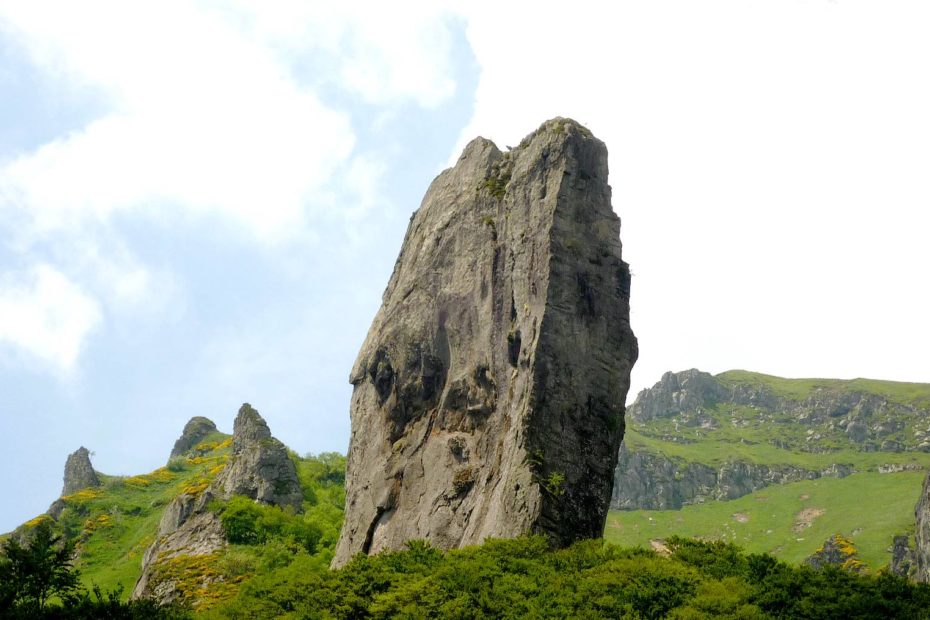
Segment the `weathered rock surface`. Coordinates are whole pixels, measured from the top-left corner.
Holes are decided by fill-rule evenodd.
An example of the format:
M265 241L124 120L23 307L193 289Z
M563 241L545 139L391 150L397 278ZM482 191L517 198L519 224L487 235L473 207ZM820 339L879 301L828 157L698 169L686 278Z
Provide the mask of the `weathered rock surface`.
M82 489L100 486L101 482L93 468L89 456L89 452L85 447L81 447L76 451L68 456L66 462L64 470L64 483L61 495L64 496L70 495Z
M195 416L185 426L181 435L176 441L170 455L171 458L182 456L188 453L207 436L212 433L217 431L215 424L206 417Z
M622 444L615 472L615 483L610 507L621 510L660 510L679 509L686 505L718 500L733 500L771 485L828 477L842 478L856 472L850 465L836 464L822 470L811 470L788 465L764 465L735 460L716 466L673 459L662 455L632 451Z
M176 580L160 575L159 569L165 562L182 555L192 556L209 555L222 549L227 543L221 521L217 515L206 508L213 499L227 500L234 495L245 495L258 502L301 510L302 493L294 463L290 459L283 444L272 436L267 423L248 403L242 405L235 420L231 455L225 467L217 476L207 489L198 494L181 494L167 506L159 524L155 542L147 549L143 558L142 573L133 591L132 598L154 598L162 603L169 603L179 596Z
M409 539L425 539L444 549L477 543L488 537L510 537L530 532L546 534L559 544L602 535L612 486L613 470L624 427L624 403L638 346L629 325L630 271L621 258L620 222L610 206L606 146L574 121L554 118L505 154L482 137L469 143L455 166L436 177L411 222L380 308L352 371L352 433L348 457L346 518L333 564L342 565L354 554L400 548Z
M930 475L929 473L924 482L915 510L916 521L915 544L913 556L916 566L914 570L914 577L917 581L930 582Z

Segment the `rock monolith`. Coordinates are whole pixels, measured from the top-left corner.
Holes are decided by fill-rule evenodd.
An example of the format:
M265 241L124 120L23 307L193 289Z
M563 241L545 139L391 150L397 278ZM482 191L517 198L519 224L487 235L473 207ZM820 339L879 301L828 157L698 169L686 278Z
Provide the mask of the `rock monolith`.
M547 122L506 153L482 137L469 142L455 166L436 177L411 222L378 312L352 370L351 437L348 458L346 518L332 565L344 565L354 554L401 548L407 540L424 539L443 549L479 543L489 537L511 537L529 533L545 534L559 545L602 535L611 495L613 472L624 427L624 405L638 345L629 324L630 270L621 257L620 221L611 206L606 146L579 123L561 117Z
M89 451L83 446L68 456L66 462L64 470L63 482L62 497L70 495L82 489L100 486L101 482L91 464Z

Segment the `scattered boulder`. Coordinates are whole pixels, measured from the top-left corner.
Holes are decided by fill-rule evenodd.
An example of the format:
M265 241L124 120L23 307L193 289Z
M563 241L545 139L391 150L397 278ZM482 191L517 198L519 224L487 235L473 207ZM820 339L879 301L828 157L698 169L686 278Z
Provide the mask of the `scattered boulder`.
M382 302L350 375L352 432L348 456L346 518L332 565L343 566L354 554L402 548L406 541L419 538L445 549L533 532L548 535L557 545L602 535L611 493L613 472L624 427L624 403L638 346L629 324L630 270L621 257L620 221L610 205L606 146L575 121L559 118L547 122L507 153L481 137L468 144L455 166L437 176L411 221Z
M197 416L192 418L185 426L181 435L176 441L170 455L171 458L179 457L187 454L207 436L217 431L216 425L209 419L205 417Z
M828 539L818 550L804 562L816 569L820 569L827 565L832 565L854 573L862 573L865 569L865 565L858 557L858 552L851 540L839 534L835 534Z

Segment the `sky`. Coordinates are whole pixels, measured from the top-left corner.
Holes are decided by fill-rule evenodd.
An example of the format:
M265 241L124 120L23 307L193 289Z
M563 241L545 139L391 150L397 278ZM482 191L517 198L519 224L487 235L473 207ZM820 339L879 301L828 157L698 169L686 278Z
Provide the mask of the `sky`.
M204 414L228 433L241 402L254 404L278 438L300 453L347 450L349 434L349 371L378 306L410 218L430 182L477 135L511 146L549 117L568 116L586 125L608 145L614 208L622 220L623 256L632 266L631 322L642 351L632 376L630 399L668 370L741 368L784 376L930 381L930 277L930 37L930 4L916 1L752 0L573 2L263 2L252 0L162 2L5 0L0 3L0 443L0 532L43 512L60 492L65 456L82 445L92 450L95 469L110 474L139 474L162 466L188 418Z

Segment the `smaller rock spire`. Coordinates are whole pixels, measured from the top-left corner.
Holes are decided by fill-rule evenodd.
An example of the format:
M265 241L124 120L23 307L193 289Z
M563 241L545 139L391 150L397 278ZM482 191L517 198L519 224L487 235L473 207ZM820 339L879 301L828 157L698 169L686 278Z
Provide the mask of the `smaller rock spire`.
M62 496L70 495L82 489L93 487L99 487L101 483L91 464L89 451L83 446L76 451L68 456L64 470L64 484L62 492Z
M181 435L175 443L170 456L172 458L184 455L211 433L216 432L217 428L213 421L205 417L195 416L186 424Z

